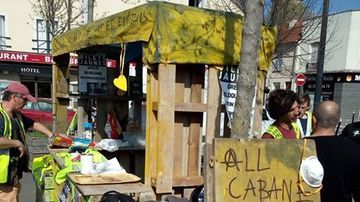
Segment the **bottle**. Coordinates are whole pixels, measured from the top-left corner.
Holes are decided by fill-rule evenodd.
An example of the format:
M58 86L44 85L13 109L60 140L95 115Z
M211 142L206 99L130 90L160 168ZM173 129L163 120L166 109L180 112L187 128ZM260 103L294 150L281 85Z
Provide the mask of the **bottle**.
M84 123L83 127L84 126L83 138L88 139L90 139L91 141L92 137L92 123L87 123L89 122L85 123Z

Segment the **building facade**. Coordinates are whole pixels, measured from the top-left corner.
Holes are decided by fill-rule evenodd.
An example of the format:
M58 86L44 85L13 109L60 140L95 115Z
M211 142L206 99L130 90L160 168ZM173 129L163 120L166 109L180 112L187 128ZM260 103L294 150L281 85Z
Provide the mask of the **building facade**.
M353 10L329 15L328 25L324 65L322 91L321 100L335 100L341 107L342 112L341 117L343 126L353 120L358 120L360 116L360 102L357 101L360 99L360 63L360 23L360 10ZM321 23L320 18L315 18L302 24L301 37L299 41L293 40L292 43L281 44L284 48L287 45L292 47L288 49L288 57L281 57L282 66L289 68L286 70L282 69L276 73L276 56L267 79L267 85L271 90L276 88L291 89L300 93L307 93L314 99L315 86L317 70L317 60L320 41L320 35ZM306 78L306 83L302 86L296 86L294 77L298 74L305 74Z
M11 81L19 81L25 84L33 95L37 97L51 97L52 68L51 55L51 36L50 32L46 27L46 20L40 17L35 10L34 6L35 0L21 0L16 3L10 0L2 0L0 8L0 90ZM96 0L93 9L93 20L97 20L108 16L134 7L146 3L146 0ZM79 9L81 14L72 28L88 22L88 0L73 0L75 9ZM195 4L201 7L219 9L221 5L214 3L218 1L215 1L171 0L171 2L186 5Z
M329 21L327 35L327 41L325 54L322 93L321 98L324 100L335 100L340 106L343 114L341 114L343 125L353 121L359 120L360 104L358 101L360 98L360 72L360 24L358 23L360 20L360 10L346 11L329 16ZM305 73L308 79L304 86L304 91L310 94L314 94L315 89L316 67L316 61L312 60L312 54L308 54L307 57L308 64L300 64L304 67L300 72ZM317 51L319 40L318 41L314 35L313 39L313 43L307 44L302 44L301 49L305 53ZM317 34L320 32L320 28L317 33L313 34Z

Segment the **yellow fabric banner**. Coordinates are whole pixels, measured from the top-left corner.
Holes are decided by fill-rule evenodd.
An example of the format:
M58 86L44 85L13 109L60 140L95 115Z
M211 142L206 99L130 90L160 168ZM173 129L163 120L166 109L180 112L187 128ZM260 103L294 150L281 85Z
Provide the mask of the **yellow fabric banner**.
M192 7L164 2L151 2L146 4L133 8L69 31L53 39L53 55L55 56L78 50L82 48L98 45L113 44L118 44L124 42L128 42L143 41L143 62L148 64L161 63L166 63L183 64L190 63L216 65L222 66L227 65L238 65L240 61L241 38L243 23L243 18L239 15L222 11L208 10ZM262 40L259 61L259 65L267 69L270 60L275 46L276 29L263 27L262 32Z
M173 4L160 4L158 10L158 16L152 36L148 44L145 45L143 50L145 61L149 63L197 63L218 65L231 64L237 64L240 56L242 21L242 17L236 14L196 8Z
M99 45L118 44L122 42L148 41L153 30L154 25L157 12L157 4L153 3L149 3L138 7L115 14L103 19L89 23L78 28L73 29L53 38L52 44L53 52L53 56L56 56L74 51L84 48Z

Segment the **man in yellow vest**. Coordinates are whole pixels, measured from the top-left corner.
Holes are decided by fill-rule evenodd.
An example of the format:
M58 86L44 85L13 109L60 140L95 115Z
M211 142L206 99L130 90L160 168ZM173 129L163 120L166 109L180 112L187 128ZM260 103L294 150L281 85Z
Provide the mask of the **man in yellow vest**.
M296 123L296 121L299 115L299 107L298 105L299 99L295 92L288 90L278 89L270 92L267 105L268 111L271 118L275 119L275 123L271 124L262 136L262 138L281 139L300 139L300 131Z
M27 170L27 149L25 136L25 132L29 127L46 135L50 138L53 136L53 133L39 122L35 122L31 119L26 117L18 111L23 108L27 101L36 102L36 100L30 93L26 86L18 82L12 82L4 89L2 101L0 108L0 202L17 202L21 186L19 180L22 176L22 171Z

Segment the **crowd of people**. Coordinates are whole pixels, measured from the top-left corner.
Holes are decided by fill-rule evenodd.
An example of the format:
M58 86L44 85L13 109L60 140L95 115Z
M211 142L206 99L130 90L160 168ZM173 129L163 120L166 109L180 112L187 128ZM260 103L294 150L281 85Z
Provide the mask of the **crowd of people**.
M321 201L332 202L345 202L360 201L360 121L350 124L344 128L339 136L336 133L337 126L340 120L340 107L335 101L323 101L314 109L313 114L309 111L311 102L309 95L298 96L294 91L278 89L270 92L267 102L267 109L274 122L268 126L262 137L265 139L299 139L304 138L314 140L316 147L317 157L323 168L323 176L321 194ZM26 159L27 148L25 138L25 130L32 128L52 138L54 134L41 124L30 119L21 114L19 110L25 105L28 100L35 101L35 98L31 96L28 89L22 84L14 82L5 89L0 107L0 201L18 201L19 191L21 187L19 180L23 172L27 166Z
M321 192L321 201L332 202L345 202L360 201L360 122L352 123L345 127L339 137L336 133L336 129L339 122L341 113L339 105L333 101L323 101L314 109L313 114L309 111L311 101L308 95L298 96L294 91L278 89L270 92L267 102L267 109L270 116L275 121L266 129L261 138L268 139L297 139L304 138L314 140L316 145L317 157L323 168L323 176Z

